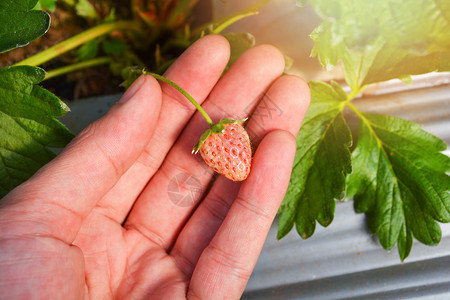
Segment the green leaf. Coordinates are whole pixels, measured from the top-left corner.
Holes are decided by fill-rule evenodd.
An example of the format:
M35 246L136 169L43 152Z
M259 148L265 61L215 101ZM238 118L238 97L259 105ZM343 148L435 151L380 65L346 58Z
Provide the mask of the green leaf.
M123 54L126 50L126 45L125 41L121 40L114 39L110 40L105 40L102 45L103 47L103 51L108 55L116 55Z
M39 0L33 8L33 10L43 10L43 9L42 5L40 1Z
M76 52L76 60L79 61L83 61L91 59L97 56L99 49L100 40L98 39L93 39L86 43L81 46Z
M80 0L76 3L75 7L77 14L77 15L85 18L98 19L99 19L98 13L97 12L94 7L89 0Z
M316 42L311 54L318 57L322 65L328 69L332 68L337 62L341 61L347 83L354 89L368 84L406 76L450 69L450 1L446 0L423 1L411 0L350 1L344 0L310 0L318 14L325 20L314 30L310 37Z
M334 218L335 200L344 198L345 176L352 171L350 148L352 141L351 132L344 119L342 113L347 96L340 86L334 82L330 85L320 82L310 82L311 96L311 104L297 139L297 151L289 187L280 209L281 213L278 232L278 239L282 238L291 230L295 222L298 233L305 239L309 237L314 233L316 220L323 226L328 226Z
M51 160L55 155L48 147L64 147L74 136L55 118L63 116L70 109L54 95L36 84L44 79L45 73L41 68L27 66L0 68L0 198L5 195L16 186L26 180L42 166Z
M116 15L115 8L111 8L111 9L108 14L104 19L104 22L112 22L116 21Z
M420 125L406 120L388 116L373 114L360 114L361 121L358 136L358 142L353 154L353 161L354 173L348 176L347 197L354 197L355 211L366 213L370 230L374 233L378 233L380 242L385 249L391 250L397 242L400 256L403 261L408 256L412 246L412 235L421 242L428 245L435 245L439 243L441 236L441 230L436 221L443 222L450 222L450 177L445 173L450 171L450 159L440 152L446 149L447 145L438 138L420 129Z
M223 35L228 41L230 44L230 58L227 66L231 66L243 52L244 52L255 45L255 40L254 36L249 33L228 33Z
M76 5L76 1L78 0L59 0L71 7L74 7Z
M23 0L19 1L7 0L0 0L0 53L19 47L23 46L43 35L48 29L50 25L50 17L46 12L38 10L32 10L35 6L38 0Z
M121 75L124 80L121 84L125 89L128 89L137 78L143 74L144 74L144 70L142 67L132 66L131 67L127 67L122 69L121 71Z
M39 0L23 0L19 1L7 0L4 0L0 1L0 11L15 11L19 10L28 11L32 9L36 4Z
M242 19L259 14L259 12L257 11L251 11L246 13L245 13L234 16L228 19L221 24L214 28L211 33L215 34L219 34L225 29L231 25Z
M56 0L39 0L39 1L43 7L44 7L49 10L49 11L54 12L56 8Z
M284 73L287 73L294 63L294 59L291 57L285 54L283 54L285 63Z

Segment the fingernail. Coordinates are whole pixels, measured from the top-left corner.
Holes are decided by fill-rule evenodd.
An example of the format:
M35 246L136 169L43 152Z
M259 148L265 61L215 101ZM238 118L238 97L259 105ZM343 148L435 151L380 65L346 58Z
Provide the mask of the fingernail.
M137 79L133 82L133 83L126 91L118 102L119 103L124 103L126 102L135 95L142 85L144 83L145 79L144 75L142 75Z

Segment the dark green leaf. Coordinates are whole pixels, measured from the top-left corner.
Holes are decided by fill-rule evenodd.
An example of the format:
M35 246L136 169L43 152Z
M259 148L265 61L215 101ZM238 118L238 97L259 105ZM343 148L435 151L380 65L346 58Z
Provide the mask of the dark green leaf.
M34 8L34 7L38 1L39 0L23 0L19 1L13 0L3 0L1 1L0 2L0 11L28 11Z
M20 1L10 0L1 0L0 5L0 53L19 47L23 46L43 35L48 29L50 25L50 17L45 11L32 10L38 0L24 0Z
M346 93L334 82L330 85L320 82L310 82L311 94L311 104L297 139L297 151L289 187L287 193L280 209L281 214L279 225L278 238L281 238L289 232L295 223L298 232L304 239L309 237L314 233L316 220L323 226L328 226L334 219L335 199L343 199L346 174L351 173L351 157L349 149L352 142L351 133L343 117L342 113L347 97Z
M314 31L311 36L315 43L312 54L317 55L322 65L329 69L341 60L347 83L354 89L370 83L417 74L426 73L437 70L450 70L450 1L446 0L424 1L408 0L352 1L342 0L310 0L315 9L324 20Z
M401 228L398 241L398 252L401 259L403 261L408 257L412 248L413 240L412 235L409 229L406 228L406 224Z
M52 93L36 85L45 77L45 72L39 68L28 66L19 66L17 67L8 67L0 70L0 197L2 197L12 189L33 175L39 168L52 159L56 155L47 147L63 147L70 141L73 136L56 118L64 115L70 109Z
M103 51L108 55L116 55L123 54L126 50L126 43L122 40L118 40L112 39L114 40L105 40L103 43Z
M400 256L402 260L407 257L412 245L412 235L421 242L428 245L435 245L439 243L441 236L441 230L436 221L445 222L450 222L450 177L446 174L450 169L450 159L440 152L447 148L446 144L441 140L422 130L418 124L394 117L372 114L361 114L361 120L358 136L358 143L353 153L353 161L354 173L348 176L347 196L354 197L356 211L366 213L371 231L379 234L380 242L385 249L391 250L397 242Z

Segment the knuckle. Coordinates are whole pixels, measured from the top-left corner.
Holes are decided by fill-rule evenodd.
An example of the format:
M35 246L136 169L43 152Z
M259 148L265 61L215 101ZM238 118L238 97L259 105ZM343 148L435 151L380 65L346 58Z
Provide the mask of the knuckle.
M263 218L269 221L270 220L271 221L273 217L270 213L270 212L255 204L249 199L242 197L238 195L238 196L235 202L239 205L243 207L248 211L259 217Z
M219 274L228 274L233 277L247 281L251 274L251 268L249 268L247 263L243 262L238 258L234 255L223 250L211 244L211 245L206 248L203 255L209 256L209 259L213 261L219 269L216 271L221 273Z

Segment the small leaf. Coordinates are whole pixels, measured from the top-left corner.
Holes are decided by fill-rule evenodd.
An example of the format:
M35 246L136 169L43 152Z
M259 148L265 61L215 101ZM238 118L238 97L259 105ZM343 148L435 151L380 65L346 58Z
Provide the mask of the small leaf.
M42 5L40 1L39 0L33 8L33 10L43 10L43 9Z
M197 154L200 150L203 144L208 137L213 133L212 130L213 129L207 129L201 136L199 140L193 148L192 152L193 154Z
M100 41L98 39L94 39L87 42L77 49L76 54L76 60L78 61L82 61L91 59L96 57L98 53Z
M48 29L50 25L50 17L46 12L38 10L32 10L35 6L38 0L25 0L20 1L0 1L0 53L19 47L24 46L43 35Z
M111 9L108 14L105 18L104 21L107 22L112 22L116 20L116 17L115 8L111 8Z
M343 199L346 174L350 173L352 168L349 148L352 142L351 132L344 119L342 113L347 96L340 86L334 82L330 85L320 82L310 82L311 96L311 104L300 131L297 137L297 151L289 187L281 207L281 213L278 232L279 239L288 233L295 223L297 230L302 238L306 239L314 233L316 220L323 226L328 226L334 219L335 199Z
M44 7L51 12L54 12L56 8L56 0L39 0L39 1L43 7Z
M99 19L98 13L97 12L94 7L89 0L78 0L77 4L75 6L76 11L78 16L85 17L83 18Z
M446 0L425 1L403 0L357 1L337 0L310 0L316 12L325 20L313 31L311 37L315 43L311 56L317 56L322 65L329 69L341 60L346 82L355 90L359 87L376 82L434 71L450 70L450 35L448 34L450 26L450 1Z
M289 71L289 70L292 66L294 63L294 59L291 57L285 54L282 56L284 56L285 66L284 71L285 73Z
M103 43L103 51L108 55L116 55L123 54L126 50L126 43L122 40L113 39L111 40L105 40Z
M61 1L68 5L68 6L73 7L76 5L76 1L78 0L59 0Z
M27 66L0 68L0 192L0 199L16 186L26 180L56 155L47 147L63 147L70 141L73 136L56 118L64 115L70 109L54 95L36 84L40 82L45 76L45 72L40 68Z
M121 75L124 80L125 81L120 84L126 89L128 89L138 77L145 73L145 70L141 67L135 66L131 66L133 67L127 67L122 69L121 71Z
M408 85L412 84L412 77L409 75L405 75L407 76L399 77L400 80L406 84L410 84Z
M353 154L353 160L354 172L348 176L347 197L354 197L354 204L357 212L363 212L367 214L370 230L374 233L378 233L380 242L385 249L391 250L397 242L399 253L402 260L408 256L412 245L412 235L421 242L428 245L435 245L439 243L441 236L441 230L436 221L443 222L450 222L450 177L446 174L450 169L450 159L440 152L447 148L446 144L441 140L422 130L418 124L394 117L372 114L361 114L361 120L358 136L358 142Z

